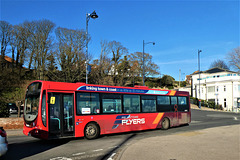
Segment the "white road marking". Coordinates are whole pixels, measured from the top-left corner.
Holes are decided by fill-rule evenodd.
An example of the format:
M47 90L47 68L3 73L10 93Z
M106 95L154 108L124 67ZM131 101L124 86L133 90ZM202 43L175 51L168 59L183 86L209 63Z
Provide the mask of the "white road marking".
M54 158L49 159L51 160L73 160L71 158L63 157L58 157Z
M77 156L79 157L74 157L74 160L76 160L89 159L95 157L103 156L104 154L100 152L98 153L92 154L88 154Z
M102 149L96 149L98 150L93 150L93 152L98 152L104 150Z
M202 121L192 121L189 123L200 123Z
M237 117L234 117L234 120L238 120Z
M117 153L113 153L107 160L113 160L113 158L116 154Z
M112 147L107 147L110 149L117 148L119 146L110 146Z
M84 152L80 152L82 153L77 153L71 155L76 156L82 155L87 153Z

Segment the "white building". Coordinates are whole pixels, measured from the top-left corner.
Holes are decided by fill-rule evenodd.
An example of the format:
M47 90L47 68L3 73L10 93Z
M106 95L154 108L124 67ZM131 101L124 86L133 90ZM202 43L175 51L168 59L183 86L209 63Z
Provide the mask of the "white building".
M199 74L198 72L194 72L191 76L191 85L192 83L191 91L191 95L194 97L205 100L209 101L213 101L217 104L218 104L222 106L224 110L231 111L235 111L240 108L240 75L239 73L223 69L217 68L213 68L208 70L200 72L200 95L199 92Z

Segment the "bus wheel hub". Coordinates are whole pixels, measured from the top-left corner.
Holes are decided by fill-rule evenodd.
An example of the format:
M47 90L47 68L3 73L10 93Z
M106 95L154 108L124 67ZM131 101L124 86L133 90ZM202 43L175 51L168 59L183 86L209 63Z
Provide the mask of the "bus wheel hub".
M96 131L94 127L90 126L89 126L87 130L87 134L90 135L94 135Z

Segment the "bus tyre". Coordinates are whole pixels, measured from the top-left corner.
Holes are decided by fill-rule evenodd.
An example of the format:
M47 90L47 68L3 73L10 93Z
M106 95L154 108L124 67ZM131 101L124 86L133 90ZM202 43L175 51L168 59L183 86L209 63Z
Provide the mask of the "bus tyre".
M162 121L162 128L163 130L167 130L170 126L170 122L168 118L164 118Z
M100 130L97 124L95 123L90 123L86 125L84 132L85 138L90 140L91 139L95 139L99 136Z

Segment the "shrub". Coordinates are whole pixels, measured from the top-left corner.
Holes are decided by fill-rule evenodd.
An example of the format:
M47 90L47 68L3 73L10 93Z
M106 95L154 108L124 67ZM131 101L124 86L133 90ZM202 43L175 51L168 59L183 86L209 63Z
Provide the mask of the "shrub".
M146 84L145 85L149 87L149 88L153 88L155 86L154 82L148 81L144 83Z
M9 109L6 104L7 103L0 102L0 117L9 117L10 113L9 114Z
M211 108L215 109L215 102L213 101L208 101L209 108Z
M190 102L193 104L198 105L199 103L198 98L192 97L190 97Z

